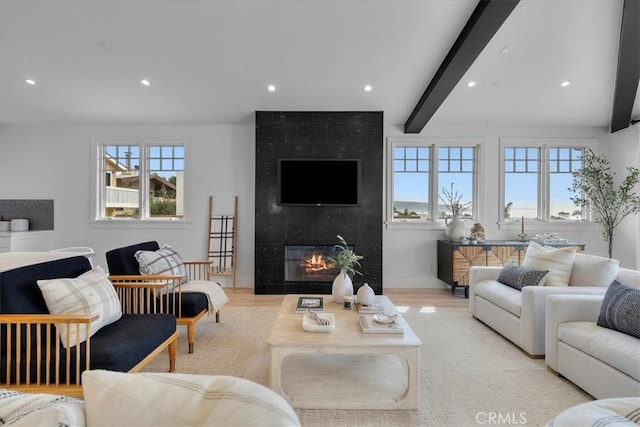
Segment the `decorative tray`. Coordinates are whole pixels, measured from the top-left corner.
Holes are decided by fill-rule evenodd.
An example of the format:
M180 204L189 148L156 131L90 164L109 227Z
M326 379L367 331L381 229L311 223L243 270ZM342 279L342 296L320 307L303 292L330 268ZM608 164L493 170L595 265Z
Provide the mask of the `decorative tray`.
M319 325L317 321L313 319L306 312L302 317L302 329L308 332L332 332L335 327L335 319L333 313L320 312L322 313L314 313L321 319L329 322L325 325Z

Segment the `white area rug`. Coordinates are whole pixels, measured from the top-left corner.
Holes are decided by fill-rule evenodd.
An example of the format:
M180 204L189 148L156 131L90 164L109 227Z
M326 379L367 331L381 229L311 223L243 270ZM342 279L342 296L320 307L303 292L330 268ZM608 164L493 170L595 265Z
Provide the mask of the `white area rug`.
M593 399L569 382L548 372L543 359L532 360L508 341L471 317L466 309L452 308L410 308L403 316L422 340L419 410L413 411L336 410L296 410L303 426L457 426L507 425L543 426L555 415L570 407ZM187 354L186 330L181 329L176 371L185 373L238 376L266 385L268 372L268 354L266 339L277 313L277 307L224 307L219 325L209 317L197 325L195 353ZM168 359L165 351L144 370L163 372L168 369Z

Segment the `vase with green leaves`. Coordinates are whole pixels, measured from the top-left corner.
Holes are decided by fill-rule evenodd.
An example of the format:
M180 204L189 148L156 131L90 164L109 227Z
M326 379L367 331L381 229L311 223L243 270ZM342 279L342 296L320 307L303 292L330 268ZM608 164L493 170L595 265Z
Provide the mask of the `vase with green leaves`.
M353 296L353 283L349 274L354 275L362 275L355 267L361 267L360 261L364 257L355 253L341 235L337 235L340 244L333 245L337 251L337 255L333 257L327 257L327 261L340 269L340 272L334 280L332 287L332 297L334 302L342 304L344 300L344 296Z
M636 187L640 181L640 172L638 168L632 167L627 167L627 174L617 187L615 183L615 172L610 172L609 162L603 154L597 154L590 150L585 150L582 160L581 169L572 172L573 182L569 190L577 195L571 198L575 205L585 209L590 209L597 215L594 221L602 227L603 238L608 244L608 256L612 258L614 232L623 219L629 215L640 212L640 197L636 191Z

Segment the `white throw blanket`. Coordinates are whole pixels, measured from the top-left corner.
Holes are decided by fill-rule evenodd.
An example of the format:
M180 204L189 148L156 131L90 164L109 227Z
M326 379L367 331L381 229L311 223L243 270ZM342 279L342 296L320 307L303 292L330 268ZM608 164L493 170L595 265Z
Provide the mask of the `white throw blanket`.
M209 316L220 310L220 308L226 304L229 300L219 283L205 280L194 280L181 285L180 288L182 293L202 293L207 296L209 307Z

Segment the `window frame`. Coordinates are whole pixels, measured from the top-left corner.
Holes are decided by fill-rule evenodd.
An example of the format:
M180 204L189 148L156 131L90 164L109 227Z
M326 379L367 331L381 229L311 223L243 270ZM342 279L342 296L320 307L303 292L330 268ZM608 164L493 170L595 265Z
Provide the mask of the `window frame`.
M188 158L189 144L185 138L141 138L93 137L92 142L92 202L90 223L92 227L109 227L113 225L136 228L143 227L154 227L161 222L165 228L167 226L179 228L184 228L190 224L187 206L188 194L187 185L184 185L183 198L184 215L180 217L150 217L149 212L149 179L151 174L149 160L150 154L148 149L152 146L181 146L184 151L184 161L183 179L185 183L189 181L189 162ZM106 175L108 171L104 168L103 151L105 146L116 146L118 145L127 145L140 147L140 155L139 184L140 197L139 198L139 217L110 217L104 216L106 199Z
M390 137L386 139L387 147L385 151L386 159L385 199L386 203L385 212L385 226L389 229L397 228L408 229L412 228L425 229L435 229L442 230L446 226L444 218L438 218L439 190L438 149L443 147L474 148L474 170L472 180L473 191L471 219L477 222L481 222L480 214L483 210L480 205L482 199L483 163L485 138L467 137L436 138L430 137ZM396 219L393 214L394 198L394 149L400 147L417 147L422 148L427 147L431 150L429 162L429 219Z
M506 220L504 211L505 201L505 151L506 147L525 148L537 148L540 152L540 162L538 174L538 210L536 219L528 221L527 229L543 229L548 230L549 225L564 228L587 223L592 224L591 212L583 211L583 219L569 221L556 219L552 219L550 213L550 187L551 175L549 163L550 159L550 149L557 148L590 149L595 151L597 147L597 138L518 138L499 138L499 155L500 159L499 170L499 188L498 225L500 229L510 230L520 226L520 218L515 218L510 220Z

